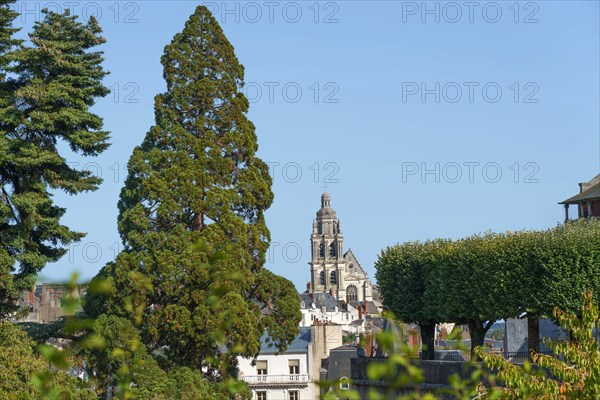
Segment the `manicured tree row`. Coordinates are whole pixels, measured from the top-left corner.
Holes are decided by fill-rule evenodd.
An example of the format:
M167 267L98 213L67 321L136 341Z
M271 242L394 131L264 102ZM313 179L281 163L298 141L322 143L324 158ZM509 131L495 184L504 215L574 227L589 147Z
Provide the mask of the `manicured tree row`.
M471 336L471 352L477 345L483 345L485 334L496 320L529 316L530 348L539 350L538 319L551 316L555 306L572 313L580 308L580 295L585 289L600 293L600 222L596 220L571 222L546 231L529 231L476 235L455 241L445 240L406 243L390 247L382 251L376 263L376 276L385 306L402 321L420 324L423 342L428 347L423 356L429 359L433 357L433 330L436 322L467 323Z
M399 319L406 322L419 324L423 342L425 346L424 355L425 359L433 359L435 326L440 320L440 316L436 311L436 302L439 297L433 296L426 283L428 277L439 256L453 244L449 240L436 240L423 243L417 242L412 242L394 246L382 251L376 263L376 277L385 307Z
M530 349L539 350L539 342L537 322L537 318L551 317L554 308L558 307L566 312L573 313L579 312L581 308L581 292L588 290L593 292L595 304L599 304L600 294L600 221L593 219L574 221L545 232L534 234L530 263L523 284L527 290L524 295L529 324Z

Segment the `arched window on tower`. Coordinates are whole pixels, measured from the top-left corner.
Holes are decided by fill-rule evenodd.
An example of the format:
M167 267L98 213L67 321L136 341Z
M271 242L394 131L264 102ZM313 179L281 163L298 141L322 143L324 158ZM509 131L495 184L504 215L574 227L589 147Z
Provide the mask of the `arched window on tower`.
M325 245L324 243L320 243L319 248L319 255L321 258L325 257Z
M337 247L335 242L332 242L329 247L329 255L332 257L336 257L337 255Z
M320 285L325 285L325 273L326 272L322 271L320 273Z
M337 275L336 271L332 271L330 274L330 284L333 285L337 285Z
M358 301L358 290L356 286L354 285L349 285L346 289L347 302L353 302Z

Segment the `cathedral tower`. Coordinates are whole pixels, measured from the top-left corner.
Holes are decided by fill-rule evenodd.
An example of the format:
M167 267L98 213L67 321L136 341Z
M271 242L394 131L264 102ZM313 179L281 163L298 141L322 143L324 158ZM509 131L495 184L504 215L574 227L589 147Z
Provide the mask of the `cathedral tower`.
M340 226L340 221L337 219L335 210L331 206L331 196L326 192L321 195L321 208L317 211L311 236L311 243L312 255L310 264L311 270L311 279L312 287L315 292L330 292L332 288L335 297L339 299L345 299L345 291L344 280L346 263L343 256L343 236Z
M340 224L335 211L331 206L331 196L327 193L323 193L321 197L321 208L317 211L311 234L311 259L309 263L311 272L311 284L310 289L315 293L332 293L338 300L353 304L362 301L371 301L373 288L367 274L349 248L344 254L343 244L344 240Z

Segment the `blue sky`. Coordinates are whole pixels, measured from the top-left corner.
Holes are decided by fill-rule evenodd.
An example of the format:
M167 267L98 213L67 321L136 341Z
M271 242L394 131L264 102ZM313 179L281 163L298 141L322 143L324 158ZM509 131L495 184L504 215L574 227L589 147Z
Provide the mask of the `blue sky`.
M121 248L116 226L118 196L125 177L124 167L134 146L140 143L153 121L153 97L165 88L159 60L164 47L182 27L197 5L206 3L214 12L246 70L246 93L251 101L249 116L257 128L260 156L272 166L275 200L266 217L273 241L266 267L292 280L302 290L308 278L309 236L322 191L328 191L342 224L346 249L351 248L369 275L374 276L373 264L382 248L396 243L440 237L459 238L476 232L551 228L563 219L563 208L556 203L578 192L577 182L588 180L600 172L599 81L599 3L595 1L484 2L406 2L396 1L282 2L108 1L84 2L18 2L17 7L25 14L17 21L27 29L39 15L39 8L73 8L77 14L97 16L105 32L106 84L115 90L94 107L112 133L112 147L96 159L71 157L71 161L97 169L106 181L98 191L73 197L57 193L54 199L68 210L63 222L89 235L58 262L45 268L42 275L56 281L78 270L83 278L92 277Z

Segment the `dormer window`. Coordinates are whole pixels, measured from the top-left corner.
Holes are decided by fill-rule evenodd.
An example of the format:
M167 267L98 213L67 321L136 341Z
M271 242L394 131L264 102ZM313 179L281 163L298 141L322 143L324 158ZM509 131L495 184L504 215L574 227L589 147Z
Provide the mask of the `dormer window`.
M305 308L305 303L303 300L301 303L301 308Z
M339 383L340 381L340 389L343 390L349 390L350 385L349 384L349 379L346 377L341 377Z

